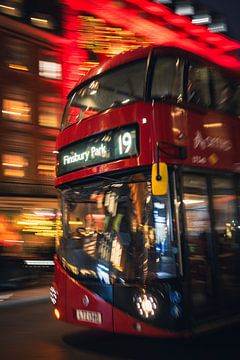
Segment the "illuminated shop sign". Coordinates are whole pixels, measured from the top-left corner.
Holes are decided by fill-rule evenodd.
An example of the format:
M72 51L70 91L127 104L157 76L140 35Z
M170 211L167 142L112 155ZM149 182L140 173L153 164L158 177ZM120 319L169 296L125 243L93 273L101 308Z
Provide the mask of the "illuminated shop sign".
M137 124L135 124L107 131L87 138L63 148L59 153L57 175L60 176L64 174L91 166L126 158L138 156L138 128Z

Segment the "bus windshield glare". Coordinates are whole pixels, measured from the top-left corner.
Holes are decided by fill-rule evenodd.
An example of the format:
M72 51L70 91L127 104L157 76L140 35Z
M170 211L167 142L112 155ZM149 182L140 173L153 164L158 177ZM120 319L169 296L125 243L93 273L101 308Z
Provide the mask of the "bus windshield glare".
M88 186L72 188L64 191L63 198L63 222L65 226L62 241L58 251L65 269L78 279L82 278L103 282L109 284L116 281L124 283L143 283L148 280L175 277L176 273L175 255L171 235L169 229L169 201L168 196L152 196L151 191L151 182L146 179L144 175L139 173L124 179L120 182L103 183L99 182Z
M146 60L140 60L142 61L135 62L111 72L96 80L92 81L75 92L68 102L64 114L62 125L62 129L83 119L103 111L109 108L126 104L130 102L143 99L144 81L146 65Z

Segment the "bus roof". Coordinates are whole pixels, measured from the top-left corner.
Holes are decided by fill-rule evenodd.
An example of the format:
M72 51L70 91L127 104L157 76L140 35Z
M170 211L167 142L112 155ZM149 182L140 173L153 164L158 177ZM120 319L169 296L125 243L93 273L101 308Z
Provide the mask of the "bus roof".
M115 56L104 61L92 69L83 76L81 77L76 86L78 86L90 79L107 71L124 64L135 60L147 57L151 50L155 48L170 49L191 54L196 56L202 59L210 62L232 72L240 74L240 60L238 60L236 56L230 54L221 49L208 47L203 42L202 46L199 46L199 43L195 43L186 39L181 42L177 41L170 41L162 42L162 44L152 45L145 47L140 47L134 50L129 51L121 53Z

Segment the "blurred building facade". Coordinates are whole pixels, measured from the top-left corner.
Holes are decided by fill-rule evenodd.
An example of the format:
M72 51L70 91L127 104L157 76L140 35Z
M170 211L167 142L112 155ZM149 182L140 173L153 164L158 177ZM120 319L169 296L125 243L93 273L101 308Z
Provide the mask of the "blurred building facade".
M1 43L0 64L1 81L0 86L0 193L0 255L23 257L27 259L52 259L57 222L58 202L56 191L54 187L55 163L54 153L56 136L59 128L61 114L63 107L62 74L62 53L63 39L53 33L44 31L22 23L8 16L0 15L0 39Z

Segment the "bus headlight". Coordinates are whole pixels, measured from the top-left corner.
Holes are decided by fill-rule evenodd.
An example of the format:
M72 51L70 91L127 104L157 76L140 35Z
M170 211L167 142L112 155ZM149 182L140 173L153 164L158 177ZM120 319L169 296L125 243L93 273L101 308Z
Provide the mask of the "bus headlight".
M57 320L59 320L61 316L61 315L58 309L56 307L54 310L54 314Z
M53 305L56 305L58 298L58 293L54 286L51 286L49 292L50 290L50 299Z
M140 294L135 296L134 299L138 313L143 317L146 318L154 318L159 308L158 300L153 296L154 295L143 293L145 294Z

